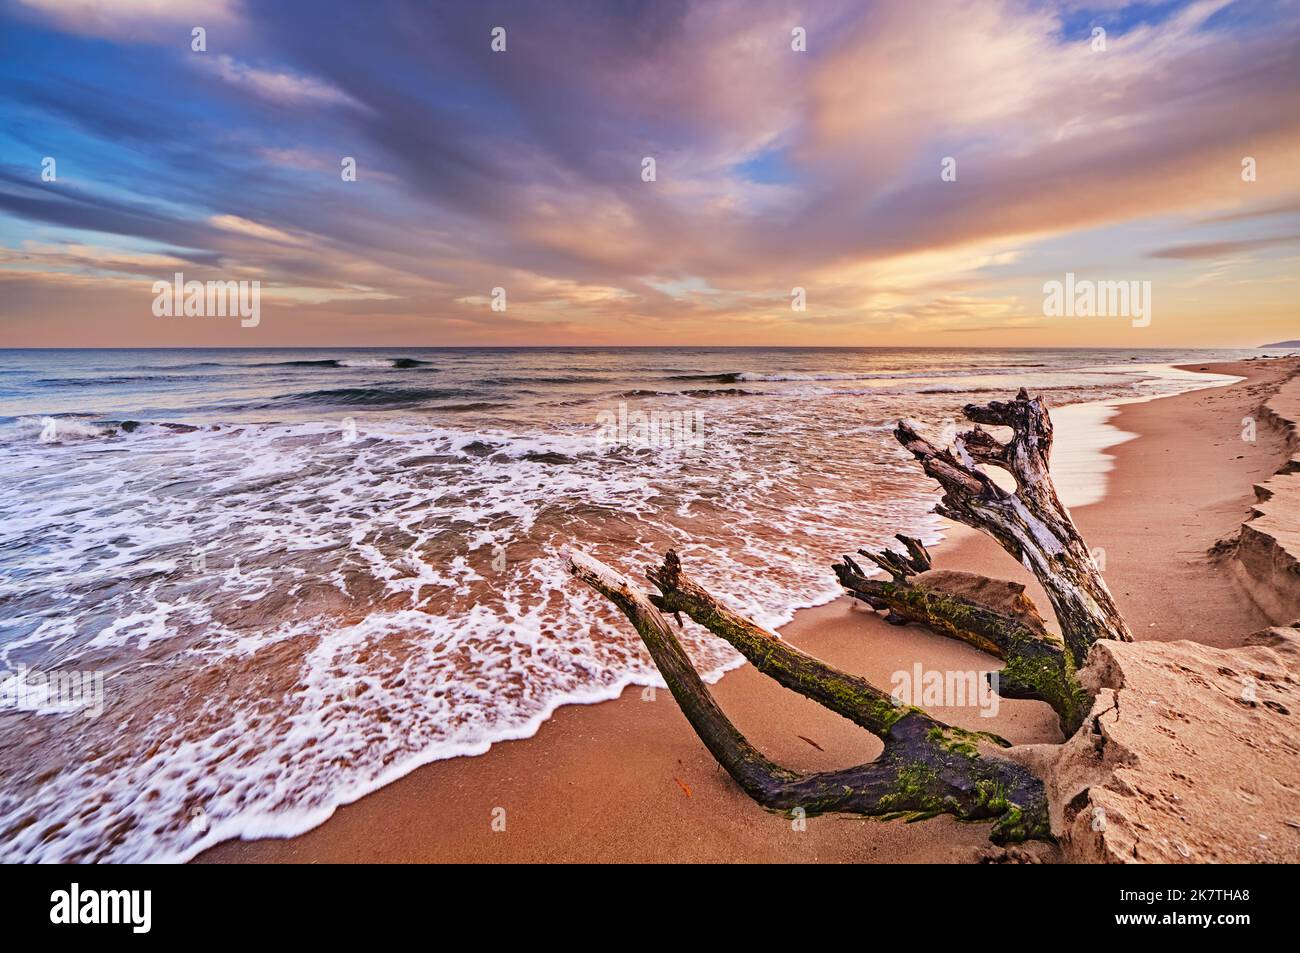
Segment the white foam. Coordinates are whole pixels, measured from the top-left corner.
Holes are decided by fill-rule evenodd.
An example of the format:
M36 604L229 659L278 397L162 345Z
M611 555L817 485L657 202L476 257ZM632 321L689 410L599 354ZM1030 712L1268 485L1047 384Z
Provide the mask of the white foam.
M396 366L396 362L392 359L380 358L354 358L350 359L342 359L337 362L340 367L355 368L367 368L371 369L392 368Z
M1115 460L1109 449L1136 438L1136 434L1121 430L1108 422L1118 414L1120 406L1205 388L1223 386L1243 379L1229 375L1185 371L1171 365L1141 365L1140 369L1161 385L1159 392L1131 397L1067 405L1051 410L1055 435L1051 465L1052 476L1062 502L1068 508L1094 504L1104 499Z

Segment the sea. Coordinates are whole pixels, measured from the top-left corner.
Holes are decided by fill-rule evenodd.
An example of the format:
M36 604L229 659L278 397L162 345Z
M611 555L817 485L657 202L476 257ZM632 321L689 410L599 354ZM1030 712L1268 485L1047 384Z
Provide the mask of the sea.
M562 549L575 546L638 578L671 546L715 593L771 628L837 596L831 561L905 532L937 543L936 489L891 436L901 417L946 440L959 430L963 403L1010 398L1022 385L1077 423L1073 437L1058 423L1058 447L1089 502L1104 482L1109 406L1224 383L1225 377L1173 368L1265 354L1261 351L731 348L0 350L0 861L181 861L228 837L292 836L322 823L336 809L432 760L484 754L495 742L532 736L559 706L611 700L629 685L662 685L631 627L563 570ZM709 681L742 663L734 650L692 625L685 646Z

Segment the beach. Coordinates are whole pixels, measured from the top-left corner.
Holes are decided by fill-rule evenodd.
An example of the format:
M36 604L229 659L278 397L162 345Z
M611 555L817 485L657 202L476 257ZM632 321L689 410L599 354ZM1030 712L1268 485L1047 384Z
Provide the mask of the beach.
M787 862L938 862L975 860L988 853L987 824L961 824L945 816L913 825L838 815L809 818L804 828L754 805L713 761L664 690L650 699L635 685L611 702L561 708L530 738L496 744L486 755L431 763L335 812L324 824L298 837L225 842L199 855L199 862L583 862ZM1234 536L1253 499L1252 484L1271 475L1286 454L1281 435L1260 426L1255 442L1241 440L1242 421L1293 368L1289 360L1186 365L1184 369L1241 376L1240 383L1122 405L1108 423L1133 436L1106 451L1113 459L1104 500L1071 511L1089 546L1104 549L1107 582L1137 639L1190 639L1229 648L1270 623L1226 571L1212 563L1206 551L1220 539ZM744 666L729 673L713 688L718 701L740 729L777 763L809 772L869 761L881 750L872 736ZM845 597L799 613L779 631L790 643L886 687L892 673L921 661L926 667L985 670L993 659L912 626L895 628ZM995 731L1016 744L1062 740L1054 716L1041 702L1003 700L993 719L970 708L933 708L936 717L970 729ZM993 542L962 528L949 527L946 541L934 549L936 568L967 570L1024 582L1044 613L1050 609L1033 579Z
M1245 864L1300 861L1300 342L1295 303L1300 228L1300 18L1293 4L1202 0L1014 3L627 4L519 3L267 4L25 0L0 6L10 121L0 137L0 643L0 863L49 866L328 863L876 863ZM76 889L53 919L80 926Z
M627 688L661 685L657 668L619 612L569 577L560 553L573 547L637 577L672 546L703 585L766 627L786 627L801 610L833 603L842 592L827 563L840 554L887 545L899 531L935 544L944 537L935 488L891 433L904 415L945 443L959 431L959 408L1028 389L1049 401L1065 434L1052 461L1069 507L1099 499L1120 430L1103 423L1119 406L1233 380L1176 366L1247 358L1241 350L744 348L199 349L0 352L0 568L8 577L0 665L26 687L18 710L0 721L0 771L10 779L0 810L0 858L51 861L186 861L222 841L294 837L419 768L534 736L559 710L617 699ZM711 683L742 664L733 648L693 624L679 634L700 674ZM74 704L42 707L39 679L54 670L91 685L89 719Z

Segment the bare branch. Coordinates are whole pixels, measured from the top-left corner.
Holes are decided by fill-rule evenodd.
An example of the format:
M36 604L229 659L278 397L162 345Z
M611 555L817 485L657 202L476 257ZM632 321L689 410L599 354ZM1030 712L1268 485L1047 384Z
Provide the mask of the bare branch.
M1014 558L1035 573L1047 593L1075 666L1081 666L1092 643L1100 639L1131 641L1131 635L1087 547L1057 495L1048 466L1054 431L1043 399L1030 399L1023 388L1014 401L965 406L965 415L977 423L1011 428L1014 436L1004 445L977 428L959 438L955 450L940 450L919 434L909 421L900 421L894 435L921 463L924 471L941 484L945 494L935 512L991 535ZM1018 487L1013 494L1000 488L978 467L981 463L999 466L1014 475Z

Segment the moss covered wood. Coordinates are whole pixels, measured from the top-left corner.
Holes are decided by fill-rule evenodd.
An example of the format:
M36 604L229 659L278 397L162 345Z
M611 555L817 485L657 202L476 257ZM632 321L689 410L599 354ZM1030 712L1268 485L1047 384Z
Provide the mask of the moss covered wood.
M662 567L649 573L661 593L652 597L631 580L583 552L570 551L567 558L569 572L612 601L625 614L642 639L689 723L712 754L751 798L768 809L812 815L834 812L919 819L947 813L964 820L994 820L990 838L999 843L1050 837L1046 797L1041 781L1022 765L997 755L1002 739L945 725L918 708L896 707L874 686L790 647L776 636L719 602L682 573L677 554L669 552ZM803 774L778 766L756 749L722 713L660 610L685 613L731 643L764 673L873 732L884 741L883 754L873 762L836 771Z
M868 579L860 566L850 555L832 567L846 591L874 608L887 610L899 621L922 623L937 633L964 642L1005 662L993 685L1002 697L1042 700L1055 710L1063 733L1067 738L1079 728L1092 703L1077 678L1074 660L1059 638L1040 628L1031 627L1019 619L952 592L914 580L911 572L923 572L929 568L928 562L897 572L891 580ZM889 557L902 558L887 550L877 554L862 552L879 566L889 564ZM907 544L911 539L900 535L899 539Z

